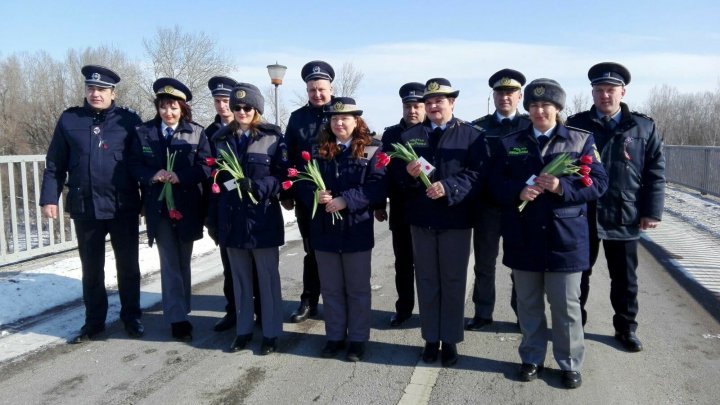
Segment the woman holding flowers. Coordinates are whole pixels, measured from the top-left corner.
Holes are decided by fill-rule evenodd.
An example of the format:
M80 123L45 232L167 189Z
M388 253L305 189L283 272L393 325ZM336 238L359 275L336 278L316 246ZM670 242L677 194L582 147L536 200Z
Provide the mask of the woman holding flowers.
M260 354L267 355L277 350L276 340L282 331L282 302L279 269L279 246L284 245L284 223L278 198L282 181L286 178L288 166L287 149L280 128L262 120L264 99L257 87L246 83L239 83L230 94L230 106L234 113L234 121L216 133L211 140L216 151L217 168L213 173L212 195L207 225L211 235L227 252L231 268L237 313L236 337L230 347L231 352L243 350L253 337L253 259L256 265L261 304L261 322L263 337Z
M165 320L170 323L172 336L177 340L188 341L192 339L192 326L187 317L190 312L191 290L191 271L190 267L193 242L202 238L205 207L202 183L209 177L210 169L204 162L210 155L210 146L202 127L193 122L191 107L186 103L192 99L191 91L182 83L172 78L161 78L154 82L156 117L136 128L136 136L133 140L130 168L142 187L148 239L151 246L156 240L160 259L163 312Z
M532 381L542 369L547 349L546 322L544 305L545 295L551 306L553 354L562 371L562 384L569 389L581 386L581 372L584 355L584 341L579 300L581 272L589 268L589 240L586 202L597 198L607 189L607 176L602 165L591 133L563 125L558 115L565 103L565 92L556 81L549 79L536 79L526 86L523 102L532 122L532 127L500 138L504 152L498 159L490 179L491 190L497 200L503 204L502 227L504 257L502 262L512 269L517 293L518 319L523 336L519 349L522 364L519 371L519 380Z
M349 342L347 356L348 361L358 361L362 359L369 336L371 316L371 253L374 243L372 207L385 201L385 166L379 162L379 141L373 139L367 126L361 117L362 113L352 98L338 97L324 110L330 121L323 128L318 138L318 159L308 163L317 166L325 190L300 181L302 188L299 193L309 206L313 206L313 200L316 195L318 205L311 223L311 239L317 260L323 301L327 342L322 351L322 357L333 357ZM306 161L311 159L306 152Z

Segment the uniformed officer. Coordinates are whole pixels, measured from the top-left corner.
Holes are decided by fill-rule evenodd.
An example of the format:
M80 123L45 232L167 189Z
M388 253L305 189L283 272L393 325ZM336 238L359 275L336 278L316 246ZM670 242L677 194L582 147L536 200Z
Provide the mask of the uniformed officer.
M473 244L475 263L474 269L475 279L472 298L475 305L474 317L464 327L468 330L476 331L493 322L493 315L496 297L495 278L496 262L499 251L501 212L500 207L489 198L481 196L476 214L477 218L473 231ZM493 99L496 110L493 114L489 114L475 120L472 124L483 131L489 147L491 161L500 151L500 138L510 133L527 128L531 125L528 115L518 112L518 106L522 98L521 88L526 82L525 76L520 72L512 69L503 69L490 76L488 83L493 90ZM516 315L516 294L513 286L511 301L511 306Z
M503 152L498 157L490 181L490 189L502 207L503 263L513 270L517 295L518 317L523 337L518 350L522 362L518 377L522 381L533 381L542 369L547 349L547 323L545 315L545 296L551 305L553 355L562 371L562 384L568 388L578 388L582 383L581 373L584 356L584 341L579 302L581 272L587 269L589 253L586 202L597 198L607 189L607 175L598 159L592 134L586 131L565 127L559 119L559 114L565 103L565 92L556 81L549 79L535 79L526 86L523 102L532 122L532 127L508 135L500 139ZM588 159L589 177L585 181L580 175L556 176L540 171L560 153L568 153L575 163L582 158ZM530 201L520 213L518 206L522 201ZM535 174L534 182L529 182Z
M456 344L463 340L464 295L471 240L471 215L475 208L472 202L473 197L482 187L484 167L488 160L486 143L481 132L474 127L454 117L453 110L459 91L453 89L449 81L443 77L427 80L423 97L427 117L422 124L411 127L401 135L402 142L410 145L425 162L415 161L408 164L403 178L399 179L407 196L406 212L411 228L422 336L426 342L422 360L428 363L436 362L442 341L442 364L447 367L455 364L458 359ZM427 188L417 178L422 170L427 174L431 183Z
M644 348L636 334L638 309L637 258L637 243L641 232L656 228L661 220L664 205L665 163L662 151L662 140L652 119L642 114L630 111L627 105L622 101L631 78L629 70L618 63L606 62L594 65L587 73L592 86L593 106L589 111L582 112L568 118L568 124L594 133L602 159L610 178L609 191L590 207L588 218L591 230L590 271L597 258L600 240L602 240L611 280L610 297L615 314L613 318L615 336L627 351L639 352ZM588 320L584 307L589 291L589 279L591 271L583 272L581 303L583 307L583 324Z
M187 317L191 310L191 262L193 242L202 238L205 215L203 185L209 177L210 169L205 160L211 156L209 143L201 126L192 121L192 110L188 103L192 98L192 93L184 84L174 78L160 78L154 82L156 117L135 129L137 134L132 144L129 168L142 187L149 245L156 241L160 260L163 313L165 321L171 325L172 336L177 340L188 341L192 339L192 325ZM171 197L159 198L167 183L171 184ZM170 155L175 155L173 165L169 168L167 160ZM168 205L166 198L172 198L173 205Z
M390 213L389 224L392 235L393 250L395 258L395 281L398 298L395 305L396 311L390 320L390 326L400 326L412 316L415 300L415 280L410 226L405 217L405 196L398 183L393 181L393 177L391 174L388 178L388 195L390 202ZM425 117L425 111L422 99L425 87L422 83L413 82L402 85L399 91L403 108L403 116L399 123L386 128L382 136L383 151L393 151L392 143L401 143L400 135L408 128L424 121ZM406 164L401 160L395 159L390 162L387 170L398 173L397 177L404 175ZM388 214L384 207L375 211L375 217L379 222L388 219Z
M58 200L67 181L68 190L66 208L75 224L82 269L83 298L86 310L85 322L78 335L69 340L70 343L80 343L91 339L104 330L108 304L104 280L105 238L109 233L116 260L118 287L121 304L120 317L129 336L140 337L144 332L139 301L140 289L140 273L138 261L140 196L138 184L127 170L126 161L135 126L141 123L140 117L132 111L115 105L115 87L121 78L107 67L87 64L80 70L85 78L85 99L83 107L72 107L61 114L48 150L40 200L44 217L55 219L58 214Z
M214 121L205 130L208 139L212 139L212 136L220 129L226 126L234 120L234 115L229 103L232 89L238 84L234 79L224 76L214 76L208 82L208 86L211 92L213 98L216 115ZM223 292L227 303L225 307L226 314L214 325L213 329L218 332L227 330L236 326L236 308L234 299L232 275L226 249L220 248L220 254L224 277ZM260 323L260 303L257 282L257 271L253 264L253 272L254 276L253 291L255 298L254 303L256 318L256 322ZM212 155L215 156L214 143L211 142ZM209 184L207 190L209 193Z
M308 104L291 113L286 130L286 138L291 166L301 168L304 163L301 157L301 152L306 151L311 152L317 148L317 137L322 126L328 122L322 108L330 102L332 95L332 82L335 76L332 66L323 61L316 60L306 63L301 71L301 76L306 85L308 96ZM298 225L303 241L304 249L306 254L303 261L303 291L301 295L299 307L290 317L291 322L302 322L309 317L317 314L317 307L320 295L320 283L315 256L310 241L310 225L311 207L305 205L297 198L293 199L292 193L285 192L282 197L284 207L291 210L294 206Z
M219 131L211 138L217 152L224 151L235 156L246 177L237 180L225 170L218 173L208 216L208 227L222 248L226 248L231 267L236 307L236 336L230 347L231 352L243 350L252 338L253 324L253 260L256 265L262 312L261 322L263 338L260 351L264 356L277 350L276 340L282 331L282 302L279 269L279 246L284 245L284 222L278 197L282 182L286 177L289 162L284 138L279 127L265 122L262 118L264 99L259 89L252 84L238 83L231 93L230 104L235 118L230 124Z
M316 157L326 190L318 190L314 187L304 187L298 190L304 205L313 206L313 196L317 194L319 207L311 220L310 233L317 260L324 306L327 343L322 351L322 357L334 357L348 340L347 360L360 362L365 352L365 345L370 336L371 314L371 253L374 243L372 208L386 200L385 167L378 164L380 141L373 139L370 131L361 116L362 112L353 98L337 97L325 110L331 122L324 126L319 136ZM332 214L341 214L339 219Z

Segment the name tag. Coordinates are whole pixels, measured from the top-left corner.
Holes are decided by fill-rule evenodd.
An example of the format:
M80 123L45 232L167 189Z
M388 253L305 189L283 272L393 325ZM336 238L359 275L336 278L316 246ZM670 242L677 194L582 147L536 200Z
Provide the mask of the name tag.
M427 176L429 176L434 172L435 168L434 166L427 161L424 157L421 156L417 159L420 164L421 171Z
M230 191L235 189L237 188L237 184L234 178L223 183L226 189L226 190Z

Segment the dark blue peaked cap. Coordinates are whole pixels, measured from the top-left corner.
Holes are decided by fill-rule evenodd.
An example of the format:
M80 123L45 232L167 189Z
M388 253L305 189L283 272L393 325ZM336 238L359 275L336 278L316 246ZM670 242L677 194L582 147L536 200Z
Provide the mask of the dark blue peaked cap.
M629 70L619 63L609 62L602 62L604 63L599 63L591 67L588 72L588 77L591 82L591 85L602 84L609 84L619 86L624 86L630 83L631 77Z
M153 90L157 96L164 94L189 102L192 98L192 94L188 87L178 80L173 78L164 77L156 80L153 84Z
M416 82L411 82L403 85L399 90L399 94L401 98L403 103L410 102L422 102L423 98L425 87L422 83Z
M117 83L121 80L118 74L106 67L98 65L86 65L81 68L81 72L85 78L85 84L88 85L104 88L108 88L115 87Z
M319 80L323 79L331 82L335 79L335 74L334 70L331 65L323 61L316 60L307 63L303 67L301 71L301 76L304 82L308 82L314 80Z
M217 96L222 97L230 97L232 90L238 83L233 79L225 76L213 76L208 82L208 87L210 90L213 97Z

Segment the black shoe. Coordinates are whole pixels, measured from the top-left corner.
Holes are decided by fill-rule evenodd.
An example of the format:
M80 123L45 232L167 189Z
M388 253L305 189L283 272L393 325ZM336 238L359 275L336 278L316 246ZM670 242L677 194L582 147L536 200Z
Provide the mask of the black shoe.
M78 344L87 342L92 340L105 329L104 325L100 327L92 327L85 325L83 325L77 335L74 336L67 340L67 344Z
M252 334L247 334L245 335L238 335L233 341L230 347L230 351L232 352L236 352L244 350L247 345L252 339Z
M475 316L465 324L465 329L471 331L479 331L484 327L493 323L493 319L483 318Z
M362 360L365 350L365 346L364 342L351 342L350 341L346 359L351 362L357 362Z
M269 338L263 337L263 339L261 347L261 352L260 350L261 355L267 355L272 353L276 351L277 347L276 342L277 338Z
M447 343L443 342L441 350L441 363L443 367L450 367L456 364L459 358L457 350L456 344Z
M425 347L423 351L422 358L423 362L428 363L433 363L437 361L439 351L440 343L438 342L426 342Z
M412 314L407 314L395 313L390 319L390 326L393 327L398 327L411 318Z
M324 358L332 358L337 355L339 350L343 349L345 346L345 341L336 341L328 340L325 346L322 350L321 355Z
M523 363L519 370L518 377L520 381L528 382L536 379L539 373L543 370L544 366L542 365L537 365L529 363Z
M234 314L227 314L214 324L213 330L217 332L221 332L232 328L236 326L236 318Z
M581 373L577 371L562 371L562 382L565 387L571 389L580 387L582 383Z
M309 317L317 315L317 306L312 306L306 302L301 302L297 310L291 314L290 322L295 323L300 323L304 321Z
M623 347L628 351L633 352L639 352L643 350L642 344L634 332L630 331L628 332L616 332L615 338L622 343Z
M191 322L186 321L171 323L171 329L172 337L176 340L183 342L187 342L192 341L192 335L191 333L193 329Z
M139 319L135 319L124 323L124 327L127 334L130 338L141 338L144 334L144 327Z

